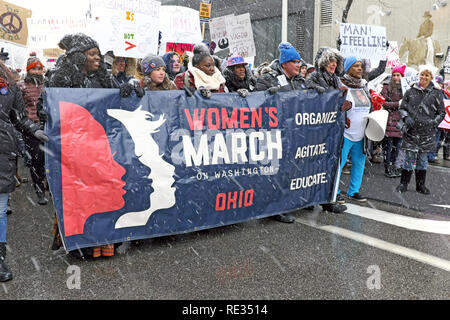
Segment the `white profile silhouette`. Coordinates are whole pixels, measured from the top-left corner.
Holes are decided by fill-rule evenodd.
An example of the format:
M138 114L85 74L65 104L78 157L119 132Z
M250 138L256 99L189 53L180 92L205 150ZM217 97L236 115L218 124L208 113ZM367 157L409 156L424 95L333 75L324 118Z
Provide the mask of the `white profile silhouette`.
M150 195L150 207L146 210L138 212L132 212L126 213L119 217L115 225L116 229L120 228L140 226L146 225L152 213L158 210L169 208L175 205L175 188L171 186L175 181L173 177L175 170L174 166L164 161L159 153L159 147L152 137L152 134L159 131L159 127L166 121L164 113L155 121L151 121L154 115L144 110L140 107L134 111L130 111L118 109L108 109L107 114L121 122L126 128L135 144L135 153L141 163L148 167L151 171L148 178L152 180L151 186L155 190Z

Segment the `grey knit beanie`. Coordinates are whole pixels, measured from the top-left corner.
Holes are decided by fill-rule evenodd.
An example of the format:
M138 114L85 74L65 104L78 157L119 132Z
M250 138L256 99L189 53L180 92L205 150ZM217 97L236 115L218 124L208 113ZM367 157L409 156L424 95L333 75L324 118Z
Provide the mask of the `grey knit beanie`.
M150 74L153 70L158 68L162 66L166 67L166 65L162 57L152 54L148 54L142 61L142 68L141 68L144 75L150 75Z

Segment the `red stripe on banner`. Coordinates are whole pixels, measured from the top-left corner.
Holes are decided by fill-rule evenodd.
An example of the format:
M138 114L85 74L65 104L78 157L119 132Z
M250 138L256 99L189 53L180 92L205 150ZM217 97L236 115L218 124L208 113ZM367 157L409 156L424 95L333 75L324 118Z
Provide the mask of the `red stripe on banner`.
M79 105L59 101L61 132L61 162L64 232L65 236L83 234L85 222L92 214L114 211L122 208L125 203L123 196L126 192L123 188L126 184L121 178L127 171L113 159L109 142L104 129L102 125L94 119L88 111Z

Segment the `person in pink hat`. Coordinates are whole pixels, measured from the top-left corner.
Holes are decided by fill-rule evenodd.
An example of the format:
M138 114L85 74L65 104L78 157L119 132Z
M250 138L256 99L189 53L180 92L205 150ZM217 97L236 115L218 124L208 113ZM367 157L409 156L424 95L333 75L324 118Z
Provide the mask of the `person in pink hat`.
M244 58L238 55L233 55L228 58L226 67L223 71L223 75L226 80L226 86L230 92L238 92L242 96L248 96L251 92L255 90L256 84L256 80L248 68L248 63L244 59Z
M405 74L406 65L394 67L392 71L392 76L389 82L383 84L383 88L381 94L385 99L384 109L389 112L385 136L383 140L384 163L385 171L385 176L391 178L399 177L401 174L398 168L396 168L395 163L401 146L403 134L396 126L400 119L400 114L398 110L400 105L400 102L403 97L401 83L401 79Z

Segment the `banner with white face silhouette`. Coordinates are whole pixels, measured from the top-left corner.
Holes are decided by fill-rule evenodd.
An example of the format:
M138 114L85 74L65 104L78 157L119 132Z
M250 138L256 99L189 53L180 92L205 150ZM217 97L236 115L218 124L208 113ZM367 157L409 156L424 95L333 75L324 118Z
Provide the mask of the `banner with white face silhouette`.
M121 98L117 89L86 89L48 88L46 92L45 108L49 115L46 131L50 139L46 146L46 158L47 174L62 239L67 250L153 237L190 232L262 218L334 200L337 172L344 127L344 115L338 110L344 99L339 91L318 95L314 92L293 91L271 95L265 92L255 92L245 99L234 93L213 94L209 100L196 93L190 98L182 91L154 91L142 97Z

